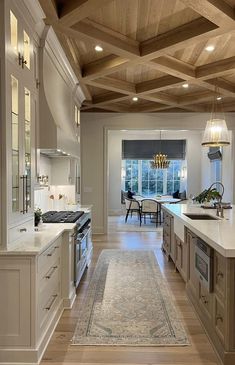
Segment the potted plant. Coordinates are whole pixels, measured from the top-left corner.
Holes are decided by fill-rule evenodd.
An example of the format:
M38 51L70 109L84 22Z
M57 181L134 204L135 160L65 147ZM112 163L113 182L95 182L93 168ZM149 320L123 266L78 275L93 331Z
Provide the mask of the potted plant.
M41 209L39 208L37 208L34 212L34 223L35 227L37 227L41 219L42 213Z
M222 199L222 195L214 188L213 189L209 188L210 189L206 189L203 191L197 196L193 199L195 201L199 203L209 203L214 200L216 200L218 201Z

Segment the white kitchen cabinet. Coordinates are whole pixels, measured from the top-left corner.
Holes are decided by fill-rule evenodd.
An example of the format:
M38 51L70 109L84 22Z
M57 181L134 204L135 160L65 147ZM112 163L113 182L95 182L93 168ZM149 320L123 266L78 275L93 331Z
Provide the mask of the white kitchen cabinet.
M0 286L1 290L0 303L0 346L12 347L19 346L30 346L30 319L29 314L31 309L30 306L31 285L30 280L30 276L31 262L30 258L19 257L7 258L0 257Z
M37 38L34 29L35 25L34 20L34 16L28 17L30 13L24 3L11 0L1 2L0 9L5 14L4 32L1 36L1 41L5 42L6 46L2 55L3 62L1 70L5 93L4 98L1 98L1 107L3 111L4 121L1 138L3 147L3 162L4 174L2 176L2 187L3 200L2 209L7 212L5 222L2 228L2 247L6 246L11 243L11 236L15 239L19 238L22 231L29 228L29 221L31 221L31 228L33 228L34 193L35 173L35 140L36 134L35 123L36 117L38 120L38 75ZM13 235L9 234L14 227L18 227L15 231Z

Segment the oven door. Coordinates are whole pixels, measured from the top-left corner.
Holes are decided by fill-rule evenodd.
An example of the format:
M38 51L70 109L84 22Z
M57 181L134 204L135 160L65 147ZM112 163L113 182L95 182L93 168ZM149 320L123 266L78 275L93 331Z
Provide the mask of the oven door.
M76 288L78 284L85 269L87 263L86 261L86 257L88 249L89 235L91 229L88 225L83 231L78 233L75 239L74 264L74 281Z
M200 281L205 288L210 292L212 291L212 257L208 256L205 252L202 251L198 245L196 245L195 250L195 272Z

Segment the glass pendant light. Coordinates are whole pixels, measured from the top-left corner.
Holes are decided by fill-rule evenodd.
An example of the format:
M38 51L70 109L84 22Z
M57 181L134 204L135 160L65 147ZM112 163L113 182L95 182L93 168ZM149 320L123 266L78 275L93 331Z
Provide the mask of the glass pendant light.
M170 162L171 161L167 159L167 155L163 154L160 152L159 152L153 156L153 161L149 162L151 163L151 168L160 169L165 169L169 167ZM160 151L161 151L161 130L160 132Z
M219 111L219 105L218 100L222 100L218 92L218 89L215 85L215 90L213 102L212 107L211 118L207 122L202 142L202 146L211 147L213 147L226 146L230 144L229 134L224 116L224 114L222 110ZM221 105L220 109L222 109L222 102Z

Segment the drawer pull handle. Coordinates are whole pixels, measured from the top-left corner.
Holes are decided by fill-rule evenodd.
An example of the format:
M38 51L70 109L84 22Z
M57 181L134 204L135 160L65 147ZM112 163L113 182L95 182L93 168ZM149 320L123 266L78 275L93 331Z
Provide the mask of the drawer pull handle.
M47 256L50 257L52 256L55 251L55 250L59 248L59 246L56 246L51 250L52 251L48 253Z
M50 279L51 278L53 274L56 270L58 267L59 266L55 266L51 268L49 272L45 277L46 279Z
M223 317L221 315L217 315L216 318L216 323L219 321L223 322Z
M26 232L28 230L26 228L22 228L21 227L20 232Z
M177 242L177 246L181 247L182 246L181 242Z
M54 303L57 297L58 297L57 293L56 295L52 295L52 299L48 306L44 308L45 310L49 311Z
M224 276L224 274L220 271L218 271L216 275L218 279L219 278L223 278Z

